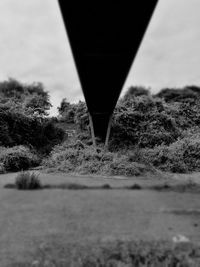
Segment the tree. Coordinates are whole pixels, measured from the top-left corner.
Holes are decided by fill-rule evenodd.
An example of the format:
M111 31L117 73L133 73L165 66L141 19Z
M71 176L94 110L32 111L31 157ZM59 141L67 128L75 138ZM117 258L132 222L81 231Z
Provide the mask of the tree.
M167 144L167 145L175 141L180 136L180 132L174 119L167 111L165 104L162 100L158 99L153 99L152 97L143 95L135 97L117 105L113 117L111 133L112 143L115 147L119 147L120 143L124 146L138 146L142 148L145 147L155 147L156 145Z
M55 126L55 124L48 118L44 118L25 114L19 111L5 110L0 110L0 146L10 147L18 145L25 145L30 147L34 147L38 151L42 153L49 153L54 145L56 145L60 143L64 140L65 136L65 132L61 129Z
M63 120L68 123L75 123L75 117L77 106L76 104L71 104L70 101L69 103L65 97L61 102L60 107L57 108L62 120Z
M47 110L48 111L52 105L51 104L49 101L48 97L46 97L39 95L32 95L34 96L27 97L25 101L25 108L29 114L37 115L42 116L47 116L48 114Z
M40 83L34 83L30 85L23 84L13 79L9 79L8 81L0 82L0 146L10 147L18 145L25 145L35 149L41 153L49 153L54 145L58 144L64 140L65 136L65 132L57 127L56 127L54 122L50 118L46 118L47 112L51 106L48 93L44 89L43 85Z
M132 86L130 87L129 87L123 98L123 100L130 100L132 98L139 96L146 95L146 96L150 95L150 94L149 90L142 86Z
M158 94L154 95L154 97L162 98L167 102L186 102L195 100L200 98L200 87L194 86L187 86L183 88L166 88L161 90Z
M67 123L72 123L77 125L79 129L83 131L88 130L89 120L86 103L82 101L80 101L77 103L69 103L65 97L58 108L59 113L61 117L61 120L65 121Z
M0 82L0 104L5 104L9 102L12 109L14 105L18 109L20 109L29 114L44 115L48 115L47 111L51 108L52 105L51 105L48 92L44 90L44 87L42 83L35 83L29 84L31 85L21 83L18 81L12 78L11 78L6 81Z
M85 102L81 101L79 101L76 105L76 109L75 122L80 130L83 131L88 131L89 129L89 117L87 107Z

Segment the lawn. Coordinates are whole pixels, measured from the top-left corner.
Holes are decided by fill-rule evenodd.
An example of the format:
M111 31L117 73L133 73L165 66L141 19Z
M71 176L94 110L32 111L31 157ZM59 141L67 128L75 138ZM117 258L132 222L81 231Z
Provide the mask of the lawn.
M106 241L119 239L124 240L158 240L162 239L171 241L175 235L180 234L187 236L192 242L200 242L200 198L199 194L191 193L159 192L152 190L130 190L124 189L102 190L76 190L48 189L36 191L18 191L14 189L6 189L2 187L7 183L13 182L16 174L0 175L0 267L8 266L17 262L30 261L34 260L34 254L40 246L56 243L60 244L64 247L72 243L76 244L84 244L98 240L102 241ZM72 177L56 174L41 174L40 176L43 183L52 183L75 182L85 184L99 185L107 183L113 186L118 187L129 185L139 181L142 185L152 183L153 178L121 179L114 179L82 177ZM155 183L160 183L162 180L155 178ZM194 211L194 213L186 211Z

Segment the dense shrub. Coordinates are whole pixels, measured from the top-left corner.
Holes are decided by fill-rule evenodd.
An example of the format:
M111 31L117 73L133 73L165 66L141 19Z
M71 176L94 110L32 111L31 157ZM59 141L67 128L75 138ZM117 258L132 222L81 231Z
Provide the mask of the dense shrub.
M52 105L51 105L48 92L44 90L44 87L42 83L40 83L24 84L12 78L11 78L7 81L0 82L0 107L2 103L4 104L8 104L10 110L12 109L13 111L13 107L25 112L25 113L35 115L44 116L48 115L48 111Z
M187 86L183 88L167 88L163 89L158 93L154 96L161 98L162 98L167 102L187 102L194 99L200 98L200 87L195 86L191 85L193 86Z
M32 190L41 189L42 187L41 183L38 177L40 176L38 175L37 175L33 172L34 173L26 172L21 172L16 176L15 183L17 189L22 190Z
M113 162L109 164L109 172L111 175L115 175L132 176L138 176L152 171L152 168L150 168L143 164L136 162L132 162L128 161L128 157L126 156L121 156L123 157L116 158Z
M50 122L52 121L47 119L44 121L42 121L38 130L39 131L36 140L35 140L32 135L32 142L34 147L41 153L46 155L50 153L54 146L61 143L64 139L65 141L65 131L60 128L55 126L53 122Z
M144 174L148 172L152 172L155 170L149 165L145 165L134 161L130 159L129 155L108 152L101 149L97 149L83 145L80 141L73 144L69 144L65 143L55 147L48 158L43 161L44 168L54 171L75 172L83 174L94 174L115 175L136 176Z
M149 96L140 96L121 103L115 110L113 118L112 129L112 134L111 138L110 149L115 149L127 146L129 148L136 145L142 148L145 147L149 147L151 148L157 145L165 144L168 145L176 140L182 134L177 126L175 119L168 113L166 108L164 104L161 100L155 99Z
M65 122L68 124L74 123L81 132L86 131L88 135L89 129L88 130L89 121L89 116L88 116L86 103L82 101L80 101L77 103L69 103L65 97L61 102L60 107L58 107L58 111L60 116L60 121Z
M175 121L177 126L180 130L187 130L195 127L199 127L200 123L200 99L196 99L194 100L185 102L165 103L165 107L167 114L171 116Z
M168 146L164 145L158 146L153 149L145 149L141 151L145 159L156 167L162 170L180 173L184 173L194 171L200 171L200 133L196 133L191 136L190 135L178 140L172 144Z
M140 86L130 86L127 90L127 91L124 96L123 99L123 100L127 101L125 100L130 100L130 99L138 96L142 96L144 95L149 96L150 94L149 88L148 90L147 88Z
M102 153L98 153L94 148L89 148L85 146L82 142L78 141L70 144L67 143L69 142L64 142L64 143L55 147L48 158L43 161L45 167L51 168L55 168L58 170L60 170L68 172L74 172L77 168L80 171L84 169L83 164L87 170L88 166L88 161L89 163L90 164L97 163L98 159L100 162L101 156L102 158ZM92 166L90 166L90 169L92 169ZM91 161L92 163L89 162ZM98 171L97 169L96 172Z
M152 166L164 171L181 172L199 171L199 153L200 127L200 87L188 86L181 89L168 89L164 90L159 94L151 96L149 91L142 87L131 87L125 96L118 102L113 115L110 140L109 145L110 154L100 149L98 152L87 145L92 144L90 133L88 130L88 119L87 108L84 102L80 102L72 107L76 107L76 112L74 115L74 122L78 125L79 133L79 137L82 141L76 146L65 143L54 149L51 155L45 163L47 167L62 171L85 173L96 173L116 175L138 175L146 172L146 168L152 169ZM68 102L65 108L65 111L69 109Z
M53 146L62 142L65 138L65 134L63 130L54 126L54 123L50 120L46 118L40 118L36 116L27 115L22 112L9 110L0 110L0 146L6 146L10 147L18 145L32 146L39 152L44 154L48 154L51 150Z
M178 138L182 138L182 131L199 125L200 121L200 87L188 86L181 89L167 89L152 97L149 90L143 87L131 87L122 99L120 99L115 109L113 116L110 142L109 143L109 149L112 151L130 150L137 146L140 148L153 148L160 145L169 145L175 142ZM80 102L76 104L76 111L74 117L74 121L80 130L79 134L79 138L88 145L92 144L90 133L88 126L88 119L87 108L84 102ZM74 105L67 103L67 111L70 105L74 108Z
M109 148L111 152L104 152L101 147L99 151L91 148L92 141L89 126L89 120L86 103L81 101L75 104L69 103L65 98L58 109L60 116L52 119L45 117L51 105L48 94L41 83L23 84L13 79L0 83L0 172L26 169L39 163L34 154L29 150L28 154L21 151L16 152L16 147L25 146L33 149L41 156L45 156L52 152L44 164L49 168L62 171L85 173L92 173L130 175L139 175L152 165L164 171L181 172L200 171L199 147L200 103L200 86L187 86L183 88L165 88L155 95L151 95L149 90L142 86L130 87L124 97L119 100L113 115ZM78 137L82 142L63 143L59 146L66 138L65 131L57 126L60 121L75 125ZM10 147L3 152L2 147ZM132 155L128 152L132 150Z
M15 146L13 147L4 149L0 151L0 163L6 171L16 171L25 170L31 167L35 167L36 166L40 163L40 159L33 153L31 152L29 148L22 146Z
M14 79L9 79L8 81L0 82L0 146L10 147L22 145L35 148L39 154L48 154L55 145L62 142L65 136L65 132L61 129L55 126L55 120L46 117L51 106L48 92L45 91L42 83L24 84Z

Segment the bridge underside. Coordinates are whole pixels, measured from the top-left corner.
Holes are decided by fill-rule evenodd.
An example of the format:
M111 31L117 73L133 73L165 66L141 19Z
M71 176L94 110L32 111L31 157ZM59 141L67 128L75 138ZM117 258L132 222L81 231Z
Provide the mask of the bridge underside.
M157 0L138 0L116 1L110 1L106 4L99 1L71 1L59 0L60 5L68 35L84 95L89 112L91 116L94 135L99 137L105 140L110 118L112 114L122 89L125 80L136 54L157 2Z

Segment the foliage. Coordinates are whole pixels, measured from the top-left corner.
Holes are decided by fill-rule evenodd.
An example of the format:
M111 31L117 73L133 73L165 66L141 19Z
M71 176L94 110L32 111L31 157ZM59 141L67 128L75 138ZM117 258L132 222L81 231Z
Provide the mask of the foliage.
M90 267L100 266L104 267L109 266L115 267L120 266L131 266L129 267L136 266L140 267L155 266L196 266L193 264L199 264L200 260L198 256L193 258L191 252L192 251L199 251L199 248L194 249L192 245L188 246L181 245L173 246L166 242L157 241L151 242L137 241L139 242L122 242L118 241L118 242L107 243L106 245L94 246L93 248L79 252L81 254L80 258L81 258L80 262L77 266L81 267L92 266ZM194 253L198 255L198 252Z
M151 172L152 170L153 169L149 168L143 164L136 162L127 162L127 158L126 157L122 158L120 157L110 164L110 174L113 175L133 176L138 176L148 173L146 172Z
M88 126L89 128L89 119L87 107L85 102L81 101L79 101L77 105L76 113L75 122L78 126L78 128L82 131L87 131L89 130Z
M144 87L140 86L132 86L130 87L129 87L125 94L123 98L123 101L125 101L129 100L138 96L141 96L146 95L146 96L150 95L150 91Z
M75 118L77 106L76 104L71 104L70 101L69 103L65 97L61 102L60 107L57 108L60 116L61 116L63 122L64 120L67 123L75 123Z
M152 96L147 88L140 86L131 86L128 90L124 97L120 99L116 107L113 115L109 148L113 153L106 152L101 149L97 151L89 146L92 142L89 126L89 118L86 103L81 101L77 103L70 103L65 97L58 108L59 114L59 118L46 118L47 112L51 106L49 99L49 95L41 83L24 84L12 78L7 81L0 82L0 146L7 147L8 152L10 148L23 145L35 151L40 155L47 155L51 152L53 147L56 146L49 158L45 162L49 168L54 168L60 171L87 173L98 173L128 175L138 175L144 172L149 164L164 171L181 172L198 171L199 157L198 159L199 147L198 139L199 134L200 116L200 87L196 86L186 86L182 88L165 88L158 93ZM62 143L62 145L57 147L57 145L64 141L66 137L64 128L58 126L60 122L76 126L78 139L82 140L78 144ZM0 171L10 170L8 166L1 161ZM132 150L134 161L130 161L126 153ZM18 164L10 163L7 165L12 165L11 169L19 169ZM12 162L12 156L7 156L9 162ZM24 158L24 166L29 165ZM19 163L20 169L23 164Z
M41 248L38 249L32 263L21 265L19 266L38 266L42 267L47 266L66 266L73 267L71 266L84 267L160 267L164 266L169 267L173 266L176 267L181 266L183 267L200 266L200 249L198 244L186 243L188 244L182 243L175 244L170 242L162 241L118 241L96 242L92 242L84 244L78 244L65 248L61 244L52 245L46 244Z
M48 158L43 161L44 168L48 169L52 171L60 171L69 173L72 172L84 174L96 174L115 175L136 176L144 174L148 172L154 172L154 169L149 165L147 166L143 164L137 162L133 162L131 158L127 155L122 155L117 153L113 153L99 149L98 150L85 145L79 141L71 144L69 144L66 142L60 145L55 147Z
M52 105L50 103L48 97L46 97L39 95L34 95L26 98L25 103L25 108L27 113L30 114L41 116L47 116L48 114L47 110L49 110Z
M51 122L51 120L48 119L41 121L38 128L38 131L36 140L34 139L32 139L33 146L36 147L37 150L43 154L49 154L52 149L55 145L60 144L64 139L65 141L65 132L61 129L60 128L55 126L55 124Z
M85 102L81 101L80 101L77 103L69 103L65 97L61 102L60 107L58 107L59 114L61 119L61 121L65 121L67 124L71 124L72 123L76 124L81 131L88 130L89 118L87 112L87 107Z
M114 113L112 127L112 133L111 150L117 146L121 143L128 146L139 145L139 147L153 147L157 145L165 144L169 144L175 141L180 136L180 132L174 119L170 114L168 114L164 104L162 101L148 96L144 96L140 97L135 97L134 99L130 99L124 102L117 106Z
M4 149L0 151L0 163L4 170L7 171L19 171L28 169L28 168L37 166L39 164L40 160L35 154L31 152L29 148L22 146L15 146L13 147Z
M39 115L39 116L44 115L48 115L47 111L49 110L52 105L51 104L49 99L49 95L47 91L45 91L42 83L24 84L12 78L11 78L7 81L0 82L0 104L12 103L13 104L9 106L13 109L13 106L16 106L19 110L19 108L25 112L25 113Z
M196 86L187 86L183 88L167 88L163 89L158 93L155 96L155 97L162 98L167 102L187 102L195 99L200 98L200 87Z
M6 146L10 147L18 145L24 145L33 147L41 153L49 153L53 146L59 143L64 140L65 134L63 130L54 126L54 123L50 120L46 118L38 118L40 117L25 114L22 112L14 112L10 110L0 110L0 146Z
M96 173L100 171L109 173L105 168L109 168L111 174L121 174L130 175L133 171L133 175L137 175L138 166L132 168L135 163L130 163L130 171L127 160L126 164L122 158L118 159L116 151L123 154L133 151L134 162L138 164L143 163L148 164L165 171L180 172L199 171L198 146L198 137L200 121L200 87L196 86L186 86L182 88L169 88L161 90L158 94L152 96L149 90L141 86L136 87L132 86L128 90L122 99L119 100L113 115L110 140L109 145L109 150L114 152L115 156L111 163L102 166L102 162L91 160L79 164L78 171ZM68 111L77 110L73 114L74 122L79 128L78 138L88 145L92 144L89 128L89 123L86 104L82 101L77 104L73 104L62 102ZM71 160L67 160L62 166L60 164L60 170L77 170ZM84 155L89 153L85 149ZM190 137L185 135L190 132ZM75 153L73 147L71 153ZM74 155L75 158L80 156Z
M152 149L145 149L141 152L148 162L152 163L156 167L162 170L180 173L184 173L194 171L200 171L200 132L195 134L186 136L184 138L180 139L168 146L164 145L158 146Z
M177 120L177 124L181 119L185 122L181 125L183 129L189 129L200 125L200 99L196 99L196 100L185 102L187 103L181 103L179 107L178 112L179 117Z
M21 172L16 176L15 183L17 189L22 190L32 190L41 189L42 187L41 183L38 177L40 176L38 175L36 175L33 171L32 173L28 172Z
M49 95L47 91L45 91L43 85L40 83L24 84L14 79L10 79L7 81L0 82L0 146L9 147L24 145L28 147L33 148L40 154L48 154L51 150L53 146L63 141L65 137L65 132L61 129L55 126L55 121L50 118L46 118L47 112L51 106L49 99Z

